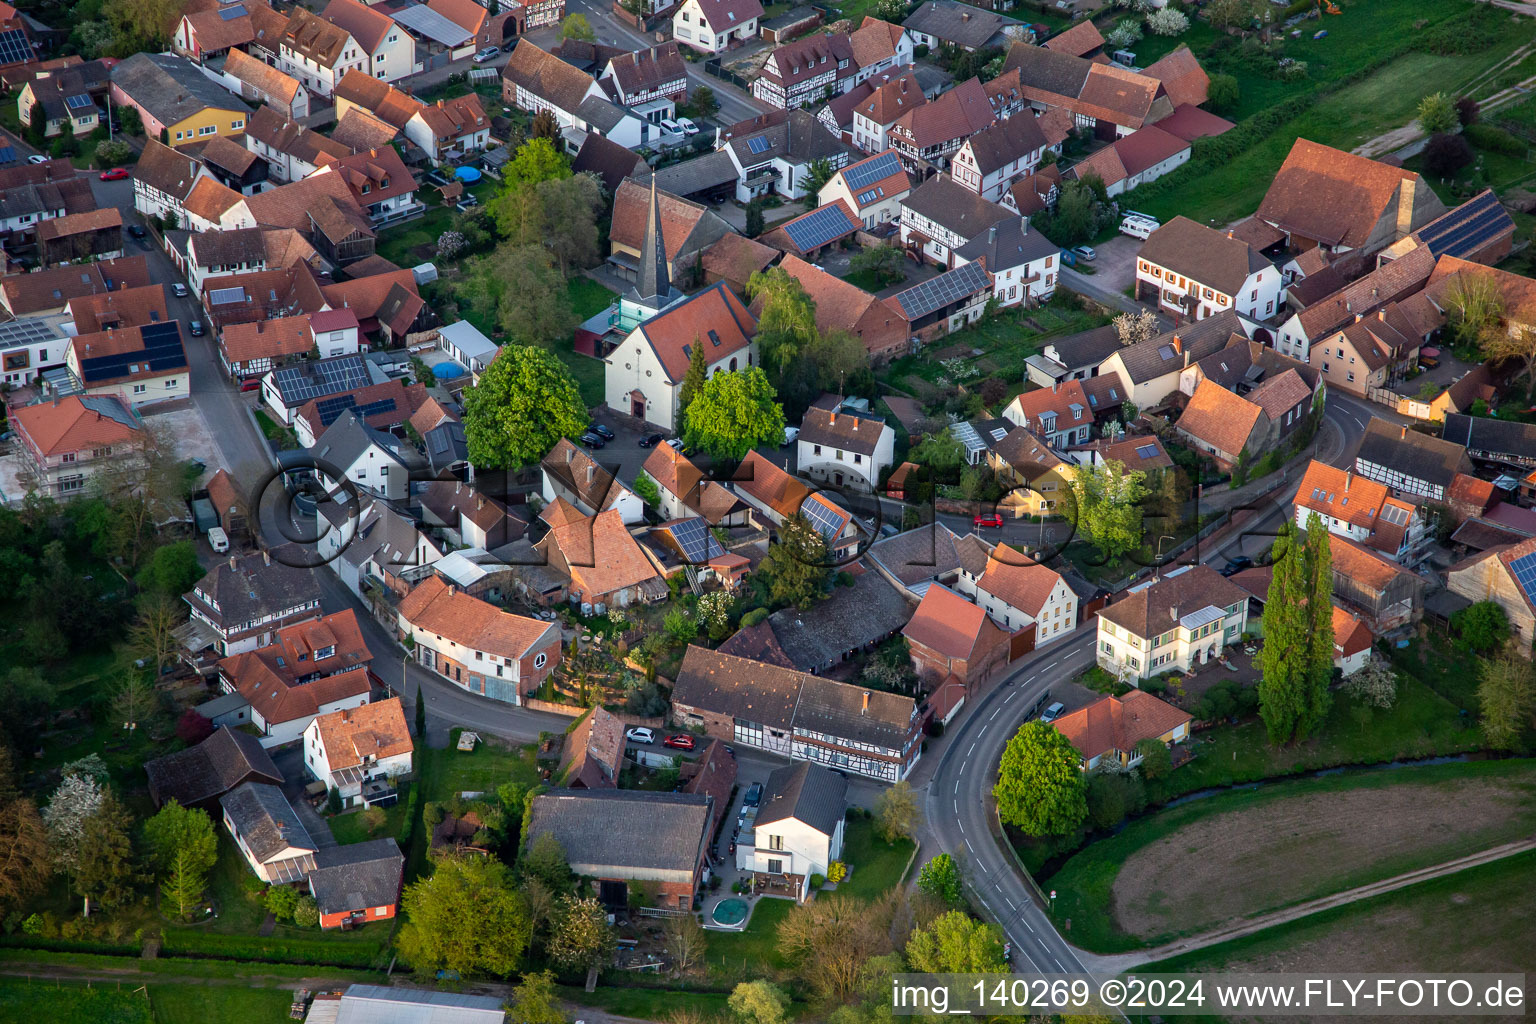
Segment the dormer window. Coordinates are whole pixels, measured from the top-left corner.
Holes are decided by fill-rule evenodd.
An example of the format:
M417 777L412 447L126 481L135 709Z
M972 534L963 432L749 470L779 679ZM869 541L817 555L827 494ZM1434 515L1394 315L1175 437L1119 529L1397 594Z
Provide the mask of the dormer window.
M335 649L335 645L329 645L315 650L313 656L315 661L325 660L334 655Z

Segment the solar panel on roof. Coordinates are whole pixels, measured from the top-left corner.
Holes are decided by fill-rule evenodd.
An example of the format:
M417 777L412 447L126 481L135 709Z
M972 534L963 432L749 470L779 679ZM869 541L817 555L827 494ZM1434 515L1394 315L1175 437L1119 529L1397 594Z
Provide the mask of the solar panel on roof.
M692 518L674 524L668 528L683 555L684 560L693 564L706 564L712 559L724 554L723 547L708 529L704 520L700 518Z
M284 402L291 408L300 406L312 399L359 389L371 383L365 360L360 356L345 356L297 366L286 367L273 371L273 381Z
M34 59L34 54L25 33L20 30L0 32L0 62L5 64L26 62Z
M94 106L94 102L89 95L81 94L75 94L66 97L65 101L68 108L72 110L81 109Z
M1465 257L1494 237L1512 227L1512 222L1495 195L1488 193L1469 201L1467 209L1455 211L1441 219L1442 223L1431 224L1420 232L1420 236L1435 257L1446 254L1458 257Z
M162 373L186 368L188 364L181 340L179 324L174 321L166 323L152 324L139 329L142 349L96 357L85 358L80 361L80 375L86 384L118 378L141 372Z
M902 169L899 160L894 152L886 152L852 167L845 169L843 173L845 181L850 189L856 190L893 175Z
M835 541L847 518L827 504L813 496L802 503L800 511L828 543Z
M239 4L236 4L220 9L219 14L222 20L231 20L235 18L246 16L247 12L245 8Z
M910 319L915 319L973 294L990 285L985 270L979 263L967 263L956 269L929 279L893 297Z
M809 252L857 230L859 226L851 221L840 205L830 204L783 225L783 230L801 252Z
M1154 458L1158 452L1157 446L1152 444L1141 445L1136 447L1135 451L1138 456L1143 459Z
M17 159L17 155L13 146L8 145L0 146L0 164L13 162Z
M1529 597L1536 597L1536 553L1532 553L1513 560L1509 564L1510 573L1524 592Z
M242 287L211 289L209 295L209 305L217 305L246 302L246 290Z
M749 152L756 154L767 151L771 145L768 139L764 136L760 136L748 140L748 144Z
M1383 508L1381 512L1381 517L1392 525L1401 526L1407 523L1409 515L1407 510L1397 506L1388 505Z

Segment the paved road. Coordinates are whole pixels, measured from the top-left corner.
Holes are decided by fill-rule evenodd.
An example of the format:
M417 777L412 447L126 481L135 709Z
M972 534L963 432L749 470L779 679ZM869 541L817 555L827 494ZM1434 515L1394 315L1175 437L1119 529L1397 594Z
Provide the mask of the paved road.
M1091 665L1096 634L1090 624L1059 644L1046 647L970 708L946 741L946 747L925 792L928 827L941 850L960 859L973 892L983 910L1001 925L1013 948L1013 964L1018 971L1046 973L1081 973L1088 969L1093 956L1076 950L1058 931L994 830L998 827L990 795L996 767L1005 745L1048 689L1067 681ZM1239 538L1235 537L1200 552L1205 563L1220 563ZM1277 505L1251 525L1254 529L1278 522L1282 509Z

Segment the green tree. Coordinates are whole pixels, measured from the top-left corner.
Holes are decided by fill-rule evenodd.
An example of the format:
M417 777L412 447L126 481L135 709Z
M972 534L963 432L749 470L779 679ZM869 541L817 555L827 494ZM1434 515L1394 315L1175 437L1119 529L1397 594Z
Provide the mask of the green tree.
M692 402L709 377L704 347L696 336L691 349L689 366L679 387L678 402L678 424L685 424L687 411Z
M1224 111L1232 111L1238 106L1241 96L1238 80L1231 74L1212 74L1210 78L1210 84L1208 88L1208 103L1214 109Z
M509 1019L526 1024L567 1024L568 1018L559 1007L555 986L556 978L550 970L524 974L521 983L514 988L508 1008Z
M1442 91L1424 95L1417 106L1417 117L1421 130L1427 135L1457 132L1461 126L1454 101Z
M966 463L966 450L963 443L949 430L942 429L927 435L910 453L911 462L935 472L943 473L960 469Z
M703 118L713 117L719 110L719 104L713 89L706 85L701 85L695 88L691 98L691 106L696 116Z
M815 315L815 304L799 282L781 267L775 267L751 274L747 286L748 297L755 303L761 301L757 338L762 364L776 375L783 374L799 359L818 336Z
M1536 708L1536 676L1531 662L1507 646L1497 657L1481 661L1480 679L1477 691L1484 737L1489 746L1501 750L1520 750L1524 745L1524 736L1532 724L1532 715Z
M790 998L780 987L765 979L738 983L728 998L727 1004L732 1014L740 1024L787 1024Z
M770 545L757 571L767 579L770 602L779 606L792 606L805 610L826 596L831 574L827 545L821 534L802 515L798 514L782 523L775 539Z
M881 244L862 249L850 259L850 268L853 273L874 275L876 285L881 287L901 281L904 277L904 265L905 257L901 249L892 244Z
M882 791L875 807L876 831L885 842L891 843L901 838L915 839L917 831L922 826L923 817L915 792L909 783L903 780Z
M1204 10L1207 18L1212 27L1222 31L1234 28L1245 29L1250 27L1259 6L1264 0L1210 0Z
M942 901L948 906L958 908L964 906L964 896L961 871L959 866L948 853L942 853L931 859L921 868L918 879L918 889Z
M565 893L569 888L571 881L571 871L564 851L559 841L550 833L544 832L533 838L531 842L525 844L519 863L519 869L523 877L537 879L555 894ZM524 806L531 809L532 801L530 797Z
M121 133L128 136L143 136L144 130L141 117L137 109L129 106L118 106L114 111Z
M1126 553L1140 547L1143 543L1144 521L1141 503L1147 494L1144 471L1127 471L1119 461L1111 461L1090 467L1076 467L1070 479L1071 512L1075 517L1076 528L1097 546L1107 562L1116 563Z
M784 438L784 414L773 387L761 367L749 366L739 371L717 372L705 381L690 403L683 434L687 446L705 451L719 459L740 460L751 450L760 446L777 446Z
M1333 582L1330 535L1321 518L1315 511L1308 516L1305 534L1307 605L1310 615L1308 685L1308 702L1302 724L1308 735L1320 727L1326 717L1329 706L1335 648L1334 643L1332 591Z
M1450 624L1455 635L1455 644L1459 650L1475 654L1482 654L1497 648L1508 639L1510 631L1508 618L1502 607L1491 601L1480 601L1456 612L1451 617Z
M1167 744L1156 738L1148 738L1137 743L1136 752L1141 758L1139 766L1142 776L1151 781L1165 778L1172 770L1171 756Z
M928 927L915 930L907 942L906 955L909 966L913 971L937 974L960 973L1006 973L1010 969L1003 955L1003 940L997 926L972 919L962 911L951 910L938 917Z
M139 575L138 582L143 588L177 598L191 590L204 574L198 559L195 545L189 541L180 541L158 547L151 556L148 563Z
M415 698L415 709L414 714L416 734L418 738L426 737L427 715L421 686L418 681Z
M570 335L578 321L571 305L565 279L549 250L542 245L508 246L503 245L478 265L479 272L487 282L487 290L496 297L497 323L516 343L545 346Z
M588 42L595 42L595 34L588 20L583 14L574 13L567 16L560 25L561 39Z
M656 481L641 469L637 474L632 487L634 491L645 503L654 507L659 506L661 499L661 494Z
M549 956L554 962L570 969L591 970L605 964L611 957L616 944L615 936L607 921L607 914L603 904L594 898L563 897L558 908L549 943Z
M542 236L545 247L554 258L563 278L568 276L572 267L588 267L597 259L599 234L596 220L604 208L603 187L599 178L590 173L582 173L567 178L542 182L535 188L542 214Z
M412 966L421 971L448 970L464 975L483 974L506 977L517 968L530 936L530 914L521 894L513 887L510 869L493 858L449 858L441 861L432 874L406 886L401 902L407 920L399 935L399 951Z
M1503 294L1490 275L1463 271L1453 276L1442 294L1442 302L1446 315L1446 329L1457 346L1480 348L1500 333L1505 311Z
M560 360L550 352L533 347L508 344L503 347L495 360L483 371L477 384L466 390L464 398L464 424L471 462L482 468L510 468L535 464L563 436L577 436L587 426L588 416L575 381Z
M1327 711L1332 658L1331 577L1319 580L1316 552L1318 547L1327 552L1327 537L1319 522L1309 517L1308 534L1321 534L1314 543L1288 523L1282 525L1266 606L1265 639L1259 658L1261 677L1258 688L1261 713L1272 743L1281 744L1305 738L1320 724ZM1329 646L1328 675L1319 671L1321 641L1314 634L1324 631ZM1327 623L1319 626L1326 605Z
M299 894L297 890L287 885L272 885L266 891L263 898L263 903L268 912L278 921L291 921L297 905Z
M841 394L845 392L847 383L862 374L867 374L869 359L868 351L861 340L846 330L835 328L812 340L805 353L805 361L815 372L814 380L818 391L830 391Z
M108 791L96 812L84 822L81 846L74 874L74 889L83 897L109 907L121 906L131 897L136 878L130 831L133 819L127 809Z
M1086 784L1080 766L1081 756L1064 734L1039 720L1025 723L1007 745L1001 759L993 792L1001 819L1031 836L1066 835L1078 828L1087 817Z
M292 919L295 926L301 928L310 928L319 923L319 914L317 900L310 894L301 894L297 899L293 908Z
M1087 241L1093 233L1096 216L1096 204L1092 190L1080 181L1065 181L1060 189L1056 211L1042 228L1048 238L1058 246L1069 248Z
M765 220L762 201L755 198L747 206L745 214L744 234L750 238L755 238L762 234L765 229Z
M183 807L173 797L143 825L144 844L151 865L161 879L161 890L169 906L180 916L185 917L200 902L205 889L207 876L217 862L218 842L213 823L208 814L200 809Z
M820 206L819 193L836 172L830 163L826 158L819 158L811 162L801 183L805 193L803 202L807 210L814 210Z

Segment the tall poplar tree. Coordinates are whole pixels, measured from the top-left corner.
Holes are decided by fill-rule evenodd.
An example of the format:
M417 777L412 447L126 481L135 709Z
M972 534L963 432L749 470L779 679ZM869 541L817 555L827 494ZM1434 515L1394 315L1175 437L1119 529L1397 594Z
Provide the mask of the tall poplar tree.
M707 366L704 349L697 335L692 346L689 365L679 389L678 406L678 433L682 435L688 406L707 380Z
M1329 533L1317 512L1312 512L1307 520L1305 538L1307 600L1310 611L1310 653L1308 673L1308 685L1301 728L1302 734L1310 734L1320 727L1327 714L1331 700L1329 689L1332 679L1334 652L1331 557Z
M1260 712L1272 743L1281 744L1296 738L1304 710L1310 649L1309 639L1310 613L1303 603L1305 568L1304 546L1293 524L1288 522L1282 526L1276 546L1272 577L1265 604L1264 641L1259 657L1261 676L1259 684Z

